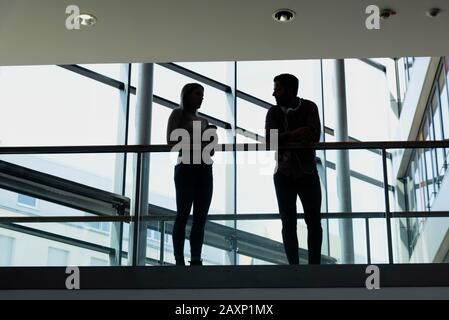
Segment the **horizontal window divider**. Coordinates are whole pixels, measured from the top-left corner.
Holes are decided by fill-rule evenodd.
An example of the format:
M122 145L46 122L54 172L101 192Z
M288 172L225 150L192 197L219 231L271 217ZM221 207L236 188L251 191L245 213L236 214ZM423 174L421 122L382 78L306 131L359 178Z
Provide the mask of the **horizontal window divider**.
M328 135L334 136L335 134L335 130L329 127L325 126L324 129L325 133L330 134ZM367 151L369 151L381 156L382 156L382 152L381 150L373 149L367 149ZM349 138L348 136L349 142L363 142L353 137L349 136ZM387 152L387 158L389 158L391 160L393 156L391 153Z
M188 77L196 80L210 86L222 91L229 93L233 91L232 90L231 87L218 81L212 79L208 77L191 70L183 67L174 63L159 63L157 64L168 69Z
M241 131L237 133L243 136L248 138L253 139L260 142L265 143L265 137L249 130L237 126L237 129Z
M267 110L271 108L273 105L266 101L258 98L247 93L237 90L236 94L237 98L240 98L246 101L261 107L267 109Z
M383 72L384 73L388 72L386 66L371 59L365 58L361 58L357 60L359 60Z
M449 211L411 211L413 212L408 211L405 211L401 212L391 212L391 217L394 218L439 218L439 217L443 218L449 217Z
M29 227L11 223L4 223L0 223L0 228L7 229L13 231L22 233L37 237L70 245L80 248L98 252L110 255L110 256L115 254L115 249L85 241L53 233Z
M211 123L225 129L230 129L233 127L227 122L223 121L219 119L203 113L199 112L198 115L205 118ZM176 103L164 98L160 97L156 95L153 95L153 101L170 109L175 109L179 107L179 104Z
M81 222L128 222L132 221L133 217L131 216L0 216L0 223L58 223Z
M160 260L154 258L146 257L145 262L146 264L153 265L160 265ZM128 257L128 252L124 251L122 251L122 258L127 259ZM176 265L173 263L169 263L171 262L164 261L163 265L167 266L171 266Z
M124 83L104 75L78 65L57 65L60 67L67 70L74 72L78 74L97 81L115 88L122 90L124 90Z
M371 184L377 187L382 188L384 187L383 181L378 180L372 177L358 172L353 170L350 170L350 176L360 180ZM336 164L330 161L326 161L326 168L331 168L329 169L335 170L336 168ZM395 191L395 187L391 185L388 185L388 189L393 192Z

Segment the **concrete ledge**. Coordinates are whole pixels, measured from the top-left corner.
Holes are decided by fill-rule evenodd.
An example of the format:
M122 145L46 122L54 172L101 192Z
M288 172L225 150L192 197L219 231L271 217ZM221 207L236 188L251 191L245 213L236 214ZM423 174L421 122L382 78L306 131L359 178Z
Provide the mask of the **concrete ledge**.
M293 266L284 265L280 266L232 266L174 267L170 266L160 267L80 267L80 289L95 290L113 290L202 289L251 289L264 288L300 289L313 288L319 289L330 288L357 288L369 291L365 287L366 278L370 275L366 273L366 265L305 265ZM409 288L449 287L449 264L397 264L395 265L377 265L380 270L380 288ZM0 271L0 290L66 290L65 282L69 275L64 267L2 267Z
M261 304L266 301L319 300L365 300L369 301L386 300L449 300L449 287L428 287L418 288L414 287L400 288L381 288L377 290L368 290L364 288L271 288L245 289L168 289L164 290L158 289L150 290L146 289L142 290L31 290L0 290L0 300L119 300L187 300L193 304L199 300L217 301L215 305L228 300L239 300L256 301Z

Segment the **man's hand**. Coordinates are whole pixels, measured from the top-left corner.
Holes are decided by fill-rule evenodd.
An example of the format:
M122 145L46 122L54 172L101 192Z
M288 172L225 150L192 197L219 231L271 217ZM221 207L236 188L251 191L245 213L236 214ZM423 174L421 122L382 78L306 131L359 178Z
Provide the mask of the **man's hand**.
M308 127L302 127L297 129L286 132L284 138L286 143L287 142L292 142L309 143L311 142L312 134L312 130Z

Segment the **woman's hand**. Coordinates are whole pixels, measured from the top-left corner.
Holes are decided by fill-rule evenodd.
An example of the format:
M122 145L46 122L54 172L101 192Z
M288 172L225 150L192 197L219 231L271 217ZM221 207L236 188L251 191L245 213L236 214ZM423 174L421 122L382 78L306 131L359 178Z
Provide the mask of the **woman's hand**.
M217 127L217 126L209 124L208 124L205 129L205 131L208 131L208 135L210 138L210 140L207 140L202 143L205 143L207 145L208 145L213 142L214 137L217 137L216 133ZM210 155L213 156L215 152L214 153L214 149L211 149L211 151ZM214 130L212 136L209 136L212 130Z

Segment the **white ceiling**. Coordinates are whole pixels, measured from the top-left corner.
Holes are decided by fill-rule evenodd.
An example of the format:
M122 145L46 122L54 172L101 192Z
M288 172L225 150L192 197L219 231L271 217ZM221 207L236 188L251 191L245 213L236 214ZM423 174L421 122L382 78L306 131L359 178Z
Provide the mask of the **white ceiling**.
M0 0L0 65L51 64L135 62L208 61L261 60L317 58L418 56L440 56L449 54L449 0L234 0L4 0ZM71 4L77 4L82 11L94 14L99 20L95 27L69 31L65 27L66 7ZM365 9L369 4L386 5L397 10L398 15L381 22L381 30L367 30L365 26L366 14ZM278 8L290 8L297 12L297 18L288 24L275 23L270 16ZM432 19L424 14L431 6L438 6L444 10L438 18Z

